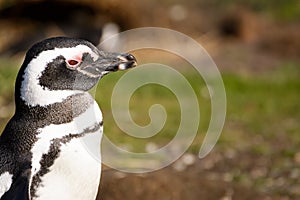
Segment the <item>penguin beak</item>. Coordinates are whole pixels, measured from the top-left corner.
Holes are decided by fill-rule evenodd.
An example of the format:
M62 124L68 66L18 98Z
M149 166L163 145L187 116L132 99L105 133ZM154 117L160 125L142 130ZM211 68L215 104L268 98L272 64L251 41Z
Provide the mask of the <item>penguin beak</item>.
M127 53L109 53L101 51L98 52L99 57L95 62L90 55L91 54L87 54L83 55L83 61L81 65L80 67L79 65L79 71L80 71L92 77L100 77L110 72L112 72L120 70L125 70L136 66L137 64L136 58L132 55Z

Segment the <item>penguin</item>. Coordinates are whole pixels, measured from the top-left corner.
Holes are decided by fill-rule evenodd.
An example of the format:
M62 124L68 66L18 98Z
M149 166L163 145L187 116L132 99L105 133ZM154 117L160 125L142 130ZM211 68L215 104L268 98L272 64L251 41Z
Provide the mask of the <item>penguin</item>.
M97 194L101 173L101 163L93 158L81 141L86 137L96 136L100 145L103 128L102 114L96 102L88 92L105 75L111 72L128 69L136 66L136 60L133 55L126 53L110 53L102 51L86 40L63 37L55 37L44 40L33 45L27 52L23 63L17 75L15 86L15 113L6 126L0 138L0 200L52 200L56 199L69 200L94 200Z

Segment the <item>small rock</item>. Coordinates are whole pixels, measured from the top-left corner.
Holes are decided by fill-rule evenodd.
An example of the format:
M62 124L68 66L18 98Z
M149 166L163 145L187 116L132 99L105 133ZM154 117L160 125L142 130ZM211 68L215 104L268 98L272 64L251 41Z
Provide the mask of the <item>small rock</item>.
M209 172L211 173L207 173L206 176L208 180L213 180L211 181L218 180L219 180L220 175L219 174L214 172Z
M233 159L236 155L236 154L235 150L231 149L227 149L229 150L226 150L224 156L225 154L225 157L229 159Z
M233 179L233 174L229 173L224 173L223 176L223 180L226 182L231 182Z
M145 147L145 151L148 153L154 152L155 151L159 148L158 145L152 142L150 142L146 144Z
M279 187L280 187L284 186L286 182L285 178L281 177L275 180L275 185Z
M187 12L186 8L182 5L178 4L171 6L169 11L169 15L172 20L176 21L180 21L184 20L187 16Z
M174 170L175 168L175 170L180 172L185 170L186 168L187 167L181 159L177 160L172 166Z
M256 178L254 179L266 176L267 172L267 169L262 167L263 168L254 168L253 171L252 169L250 173L252 177L252 178Z
M223 196L225 197L221 197L220 200L232 200L232 197L230 196Z
M190 153L187 153L183 155L181 159L182 160L184 164L189 165L187 166L194 164L196 159L195 157L196 156Z
M121 179L126 177L126 174L122 172L117 171L117 172L114 173L114 177L118 179Z
M214 167L215 165L214 161L212 160L207 160L203 162L203 165L204 169L208 170Z

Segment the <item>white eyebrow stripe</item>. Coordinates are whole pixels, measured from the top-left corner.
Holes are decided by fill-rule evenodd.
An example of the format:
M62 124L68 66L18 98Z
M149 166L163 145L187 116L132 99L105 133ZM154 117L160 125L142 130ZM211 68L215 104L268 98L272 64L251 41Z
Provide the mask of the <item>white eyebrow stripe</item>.
M77 45L79 46L68 48L57 48L41 52L36 58L32 59L24 71L22 84L21 85L21 99L25 101L27 105L36 106L36 105L45 106L58 102L62 102L64 100L68 97L75 94L81 93L81 91L73 90L58 90L52 91L44 87L39 84L39 79L46 67L48 63L52 61L59 56L63 55L67 59L73 57L75 55L82 54L86 52L92 56L94 60L98 59L98 55L91 50L88 46L84 45Z

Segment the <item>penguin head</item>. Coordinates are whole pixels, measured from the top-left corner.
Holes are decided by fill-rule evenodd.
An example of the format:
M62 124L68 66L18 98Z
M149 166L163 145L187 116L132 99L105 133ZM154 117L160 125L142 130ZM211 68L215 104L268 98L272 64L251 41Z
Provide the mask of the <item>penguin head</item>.
M18 96L29 105L45 105L56 102L55 100L49 101L46 96L50 99L49 95L64 96L59 99L62 99L75 93L87 91L95 85L101 77L110 72L127 69L136 66L136 60L133 55L126 53L110 53L99 50L89 42L81 39L77 39L62 37L56 37L47 39L33 45L28 51L23 64L18 75L16 85L16 101Z

